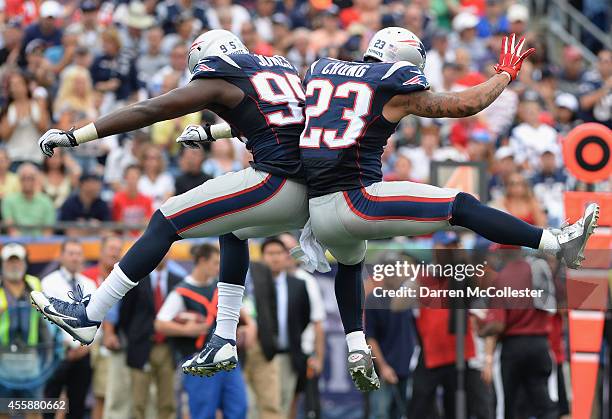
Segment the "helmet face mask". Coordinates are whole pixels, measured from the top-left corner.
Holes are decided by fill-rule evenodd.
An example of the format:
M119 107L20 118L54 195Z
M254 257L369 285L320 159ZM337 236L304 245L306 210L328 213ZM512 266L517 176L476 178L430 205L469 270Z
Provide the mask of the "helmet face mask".
M398 27L390 27L378 31L372 38L368 46L364 55L364 59L371 58L381 62L387 62L408 61L423 70L426 60L425 48L419 38L413 33L406 29Z
M190 72L194 72L193 71L199 61L206 56L215 56L237 54L248 54L249 51L239 38L229 31L217 29L209 31L197 37L190 48L188 56L188 64Z

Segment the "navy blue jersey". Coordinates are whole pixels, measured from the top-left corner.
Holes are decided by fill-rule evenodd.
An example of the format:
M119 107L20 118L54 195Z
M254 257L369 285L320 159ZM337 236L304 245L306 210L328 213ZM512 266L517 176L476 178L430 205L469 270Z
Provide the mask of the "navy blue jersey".
M409 62L379 63L348 62L325 58L313 63L303 81L306 93L305 107L306 125L300 141L301 155L309 191L311 197L363 187L382 180L381 155L388 138L395 131L397 124L388 121L381 115L384 106L393 96L428 89L429 85L421 70Z
M303 106L304 95L297 71L283 56L267 57L254 54L238 54L229 56L214 56L203 58L195 68L192 79L205 78L223 79L244 91L244 98L238 106L232 109L215 110L218 114L243 136L248 139L246 146L253 154L254 160L252 167L279 176L293 178L303 178L303 172L299 154L299 138L304 126Z

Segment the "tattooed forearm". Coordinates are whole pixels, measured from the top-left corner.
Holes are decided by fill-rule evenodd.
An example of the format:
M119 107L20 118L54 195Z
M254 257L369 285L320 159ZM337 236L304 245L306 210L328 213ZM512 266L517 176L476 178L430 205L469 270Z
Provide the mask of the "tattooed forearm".
M419 92L411 94L405 96L406 113L429 118L446 117L460 118L474 115L489 106L501 93L508 84L510 79L505 75L499 74L492 77L485 82L460 92L444 93L437 93L426 91Z

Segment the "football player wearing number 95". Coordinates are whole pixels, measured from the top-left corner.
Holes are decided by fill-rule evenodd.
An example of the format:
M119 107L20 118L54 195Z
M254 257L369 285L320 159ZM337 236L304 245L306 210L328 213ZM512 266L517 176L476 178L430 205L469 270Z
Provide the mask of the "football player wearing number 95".
M282 56L267 57L251 54L239 39L229 31L212 30L198 37L190 48L188 62L192 76L189 84L160 96L119 109L76 131L49 130L39 141L42 152L50 157L55 147L71 147L100 138L137 129L204 109L212 110L232 125L225 124L208 127L190 127L176 140L189 147L196 147L203 142L230 137L232 130L247 138L246 146L253 154L254 160L249 168L215 178L183 194L170 198L153 215L145 232L133 245L102 284L92 295L70 302L48 297L41 293L32 293L32 301L44 315L84 344L89 344L108 310L157 266L174 242L183 238L219 236L221 255L218 291L218 313L216 331L201 352L182 366L185 372L206 375L234 368L237 361L235 339L249 258L246 238L263 237L302 227L308 217L307 196L299 154L299 136L303 129L303 93L300 79L295 68Z
M379 387L379 381L372 366L371 355L362 330L362 266L366 249L366 240L427 234L453 226L465 227L494 242L539 249L562 258L570 268L580 267L586 242L596 226L599 210L595 203L587 207L582 218L574 224L555 232L535 227L505 213L485 206L468 193L410 182L382 182L381 155L387 140L403 117L411 114L431 118L451 117L458 118L476 114L492 103L517 76L523 60L533 53L533 48L521 53L524 38L515 43L515 35L503 39L499 63L495 66L496 74L481 84L456 93L432 93L423 72L426 57L422 42L411 32L403 28L391 27L377 32L371 40L364 56L364 62L347 62L324 58L312 64L304 79L306 98L306 125L300 141L301 154L307 178L311 227L315 237L328 248L339 263L335 284L335 292L349 348L348 364L350 373L358 388L366 392Z

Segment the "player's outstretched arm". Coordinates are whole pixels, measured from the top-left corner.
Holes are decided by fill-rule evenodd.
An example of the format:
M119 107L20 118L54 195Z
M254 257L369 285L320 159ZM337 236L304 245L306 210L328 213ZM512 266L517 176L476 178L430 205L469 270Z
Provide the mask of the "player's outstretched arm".
M418 116L434 118L446 117L459 118L474 115L489 106L501 93L510 82L510 77L506 73L495 75L485 82L478 85L459 92L438 93L427 91L421 91L406 95L404 110L407 114L413 114Z
M413 114L425 117L466 117L476 114L491 104L501 93L508 84L517 77L524 60L536 51L533 47L521 54L524 43L524 36L515 46L515 37L513 33L510 38L505 36L502 43L499 61L494 68L497 74L485 82L460 92L438 93L426 91L420 91L401 97L403 110L407 114Z
M172 119L201 110L212 104L220 104L231 108L237 105L243 98L243 93L236 87L220 79L196 79L186 85L154 98L139 102L114 111L83 127L76 130L65 131L54 129L48 131L39 139L39 145L44 155L51 156L55 147L74 147L86 142L112 135L139 129L160 121Z

